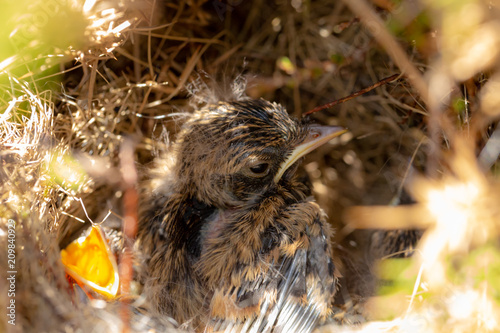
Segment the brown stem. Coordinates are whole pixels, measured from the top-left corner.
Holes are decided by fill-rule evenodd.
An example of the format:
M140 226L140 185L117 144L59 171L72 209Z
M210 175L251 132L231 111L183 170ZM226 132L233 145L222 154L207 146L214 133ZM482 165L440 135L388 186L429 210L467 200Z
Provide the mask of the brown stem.
M129 302L130 286L133 276L133 252L132 252L134 240L137 232L138 218L138 195L136 187L138 178L134 162L134 143L130 140L125 140L121 148L120 157L121 170L124 188L124 193L123 202L124 208L123 231L123 252L121 256L119 271L121 284L122 304L121 315L124 333L130 331L130 315Z
M306 116L324 109L330 108L338 104L340 104L350 100L354 98L364 94L376 88L385 84L393 81L400 77L400 74L394 74L394 75L387 77L376 83L371 86L367 87L352 94L348 96L328 103L317 107L304 113L303 116Z

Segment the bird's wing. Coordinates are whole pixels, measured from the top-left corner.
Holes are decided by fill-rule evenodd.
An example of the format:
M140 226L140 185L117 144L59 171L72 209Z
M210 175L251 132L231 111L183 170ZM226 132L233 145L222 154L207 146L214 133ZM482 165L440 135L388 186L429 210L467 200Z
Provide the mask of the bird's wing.
M303 333L310 332L315 328L319 321L329 313L330 300L335 290L333 271L324 235L320 235L310 239L309 249L298 248L292 257L281 255L276 266L271 261L269 268L250 281L243 281L240 287L216 292L212 301L212 309L217 308L212 312L213 316L207 327L206 332L292 332Z

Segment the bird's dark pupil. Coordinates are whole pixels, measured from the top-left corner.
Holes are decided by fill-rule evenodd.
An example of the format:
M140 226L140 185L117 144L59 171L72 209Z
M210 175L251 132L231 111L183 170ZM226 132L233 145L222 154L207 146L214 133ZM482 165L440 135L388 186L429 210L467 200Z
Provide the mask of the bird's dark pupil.
M267 172L268 164L266 163L262 163L260 164L259 164L250 168L250 169L253 173L260 174L265 172L266 170Z

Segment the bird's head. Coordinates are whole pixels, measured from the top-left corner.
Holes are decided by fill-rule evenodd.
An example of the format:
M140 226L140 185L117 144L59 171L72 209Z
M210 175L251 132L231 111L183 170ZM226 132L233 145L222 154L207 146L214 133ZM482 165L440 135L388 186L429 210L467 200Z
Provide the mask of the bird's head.
M308 125L290 117L282 106L261 99L232 102L220 102L214 105L210 105L196 112L183 126L177 138L175 147L177 158L175 174L179 185L191 195L202 201L218 207L238 206L263 194L278 183L288 181L295 173L297 161L304 155L333 138L345 132L344 128Z

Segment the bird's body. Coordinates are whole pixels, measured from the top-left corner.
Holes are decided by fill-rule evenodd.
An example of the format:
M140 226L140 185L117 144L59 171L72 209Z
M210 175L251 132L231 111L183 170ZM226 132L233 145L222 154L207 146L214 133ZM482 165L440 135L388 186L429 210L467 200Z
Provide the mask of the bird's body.
M309 332L330 312L330 304L336 289L337 276L332 259L330 238L332 233L322 210L308 194L308 188L296 179L296 161L303 155L341 132L338 128L307 126L291 118L281 106L262 100L243 100L236 102L220 102L197 111L184 124L172 148L170 165L161 177L152 182L149 189L152 193L143 204L138 233L138 246L146 256L147 270L144 286L147 296L159 312L171 315L180 322L190 321L197 330L236 332Z

